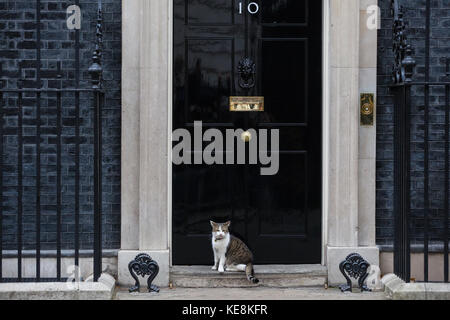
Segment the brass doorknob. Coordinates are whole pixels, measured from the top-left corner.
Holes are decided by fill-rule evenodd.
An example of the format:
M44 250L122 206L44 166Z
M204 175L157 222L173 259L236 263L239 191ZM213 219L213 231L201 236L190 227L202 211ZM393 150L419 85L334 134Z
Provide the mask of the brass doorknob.
M248 131L246 131L242 133L241 137L242 141L246 142L250 142L252 139L252 134Z

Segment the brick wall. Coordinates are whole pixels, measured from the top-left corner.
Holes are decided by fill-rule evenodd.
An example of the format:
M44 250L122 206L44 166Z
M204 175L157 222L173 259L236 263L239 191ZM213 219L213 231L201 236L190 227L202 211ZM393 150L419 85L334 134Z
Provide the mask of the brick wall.
M392 245L394 233L393 198L393 102L388 88L382 85L391 83L391 72L394 59L392 52L392 19L390 11L390 0L380 0L379 4L382 10L382 26L379 32L378 73L378 123L377 146L377 240L379 245ZM445 114L444 101L444 88L430 89L430 106L429 143L430 153L429 157L430 165L430 239L437 241L442 233L443 222L444 180L444 119ZM412 179L411 186L411 208L412 212L411 227L413 234L413 245L419 245L423 244L424 218L424 118L424 87L415 87L413 91L411 133L411 158ZM443 81L445 70L445 57L450 57L450 0L431 0L431 21L430 64L430 81ZM408 32L410 42L415 49L414 57L417 63L416 73L413 80L420 81L425 81L425 50L426 0L408 0L400 2L405 6L405 19L409 23Z
M116 249L120 247L120 161L121 107L120 103L121 53L121 0L103 0L104 18L104 48L103 63L106 94L106 101L103 111L103 243L105 249ZM18 77L23 77L23 87L36 88L36 0L16 1L0 0L0 61L3 66L4 85L16 89ZM75 32L66 27L66 8L77 1L41 0L41 69L41 87L46 88L60 87L65 88L75 87ZM41 101L41 216L41 233L42 249L55 249L56 235L56 95L43 94ZM17 240L18 166L18 135L17 96L10 94L4 96L3 103L5 115L3 121L4 132L3 167L3 249L15 249ZM36 200L36 96L28 93L23 100L23 137L24 141L23 156L23 233L24 249L35 248ZM63 249L73 248L74 230L75 160L75 100L73 94L64 94L62 98L62 116L63 122L62 145L62 233ZM81 142L80 171L80 236L82 248L91 249L93 244L93 129L91 96L82 93L80 107L81 120L80 129ZM80 51L81 87L90 87L88 71L94 47L97 1L81 0L82 26L80 32ZM62 64L62 77L60 81L56 80L56 67L59 60Z

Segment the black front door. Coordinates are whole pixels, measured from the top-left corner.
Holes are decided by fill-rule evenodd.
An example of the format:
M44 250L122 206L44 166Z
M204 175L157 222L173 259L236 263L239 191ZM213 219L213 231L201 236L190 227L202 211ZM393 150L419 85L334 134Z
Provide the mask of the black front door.
M173 169L173 259L174 265L201 265L213 263L210 239L210 219L219 222L232 221L231 231L244 240L252 250L257 264L312 264L321 262L321 195L322 166L321 161L322 141L321 137L322 25L322 0L261 0L257 1L233 0L174 0L174 92L173 109L174 129L186 129L193 133L194 121L202 121L204 130L214 128L224 132L228 129L278 129L280 137L280 165L278 174L270 176L260 175L260 165L176 165ZM265 100L265 112L230 112L229 96L263 96ZM237 66L246 57L255 63L254 83L243 83Z

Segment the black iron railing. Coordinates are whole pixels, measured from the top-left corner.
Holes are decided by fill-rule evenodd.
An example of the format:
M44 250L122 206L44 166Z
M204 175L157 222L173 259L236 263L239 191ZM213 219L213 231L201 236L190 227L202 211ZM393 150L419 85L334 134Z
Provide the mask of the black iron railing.
M76 30L74 46L75 56L75 88L62 88L61 82L62 66L61 60L57 63L56 78L53 82L58 84L52 88L41 88L41 46L40 29L41 9L40 0L36 0L36 88L22 87L23 79L18 79L16 88L7 88L3 83L5 79L1 61L0 65L0 122L0 282L36 282L65 281L62 275L62 235L67 231L62 229L63 193L62 156L63 144L63 98L67 101L74 101L75 119L73 126L75 134L75 148L73 154L75 182L74 190L74 216L73 245L74 266L79 267L80 263L80 137L81 120L92 123L94 140L92 145L94 150L93 180L93 261L94 281L98 281L102 271L102 119L101 112L104 104L105 94L102 87L102 77L103 71L101 63L102 53L102 7L101 0L98 1L98 9L96 31L96 44L89 73L92 80L92 86L88 88L80 88L80 31ZM42 108L41 104L43 100L47 102L51 100L56 101L56 122L54 127L45 129L54 132L56 148L55 156L56 160L56 249L51 251L55 253L56 261L56 278L42 278L41 226L43 222L41 200L41 179L46 178L42 175L41 152L41 140L44 129L41 125L41 116ZM5 116L17 116L17 191L16 250L8 250L8 258L17 257L17 277L4 277L5 273L3 269L5 254L3 246L4 188L4 159L6 155L4 148L5 133L4 128ZM35 100L36 133L34 141L36 150L35 166L36 170L35 177L36 202L34 207L35 215L35 248L27 250L27 258L30 250L36 252L32 256L35 260L35 277L27 278L23 276L24 246L23 236L26 231L23 224L24 212L24 193L28 192L24 186L24 134L24 99L31 99ZM81 115L80 104L87 100L92 102L89 114ZM18 73L22 78L22 68Z
M431 5L430 0L426 0L425 51L425 81L414 81L413 76L416 63L412 56L414 49L408 44L406 25L402 8L397 0L391 0L393 19L393 47L395 59L393 70L393 84L391 88L394 98L394 123L395 127L394 138L395 145L394 150L394 184L395 190L394 201L395 223L394 256L394 270L397 275L407 282L411 281L411 236L412 230L416 234L423 230L423 254L424 258L423 267L424 281L429 282L430 239L433 238L433 244L443 256L444 263L443 278L444 282L449 282L449 217L450 213L449 184L450 176L449 172L450 158L449 148L450 128L450 58L444 58L446 65L446 72L443 76L444 81L430 82L430 35ZM431 190L430 186L435 182L430 174L431 157L430 144L436 140L431 140L430 127L430 117L435 116L431 107L430 97L434 97L434 104L444 104L445 120L441 157L445 164L438 173L443 176L443 184L437 184L437 188L445 194L438 205L438 199L431 199L431 195L436 189ZM412 190L411 183L413 178L417 181L417 175L423 176L423 199L412 198L411 194ZM417 114L417 104L423 104L423 129L419 134L417 127L412 124L413 110ZM423 169L418 173L416 168L413 176L411 166L412 156L423 160ZM439 220L442 228L432 228L431 221ZM444 101L440 103L436 96L442 95L439 90L443 91ZM419 220L417 214L421 214L420 219L421 223L413 223ZM418 150L420 145L423 145L423 150Z

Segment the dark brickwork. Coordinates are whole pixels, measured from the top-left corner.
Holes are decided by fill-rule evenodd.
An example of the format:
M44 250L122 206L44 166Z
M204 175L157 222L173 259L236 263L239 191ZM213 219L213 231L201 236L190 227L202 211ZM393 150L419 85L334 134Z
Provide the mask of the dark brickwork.
M377 240L379 245L392 245L394 233L393 196L393 181L394 177L393 168L393 102L387 87L381 86L391 82L391 72L394 59L392 52L392 20L389 0L380 0L379 4L382 10L382 26L379 32L378 73L378 124L377 147ZM435 87L430 90L429 146L430 190L430 238L432 242L442 236L444 208L444 171L445 165L444 140L445 126L444 87ZM411 227L413 234L413 245L423 245L424 218L424 107L424 87L413 87L411 135L412 142L411 149L412 154L411 165L412 172L411 193L411 208L412 212ZM443 81L445 73L445 57L450 57L450 0L432 0L431 2L430 81ZM409 0L400 2L405 6L405 19L409 23L408 32L410 42L415 49L414 58L418 61L414 81L425 81L425 48L426 0Z
M106 101L103 111L103 244L105 249L118 249L120 245L120 190L121 94L120 89L121 67L121 0L103 0L104 20L104 46L103 63L106 94ZM36 44L36 0L16 1L0 0L0 61L3 67L4 86L16 89L18 77L24 78L23 88L36 88ZM42 1L41 6L41 87L46 88L75 88L75 32L66 27L66 8L77 1ZM43 94L41 100L41 215L41 235L42 249L55 249L56 235L56 99L54 94ZM4 132L3 167L3 249L16 249L17 237L18 169L18 134L17 95L4 95L3 103L5 115L3 121ZM36 199L36 95L27 93L23 100L23 233L24 249L35 249ZM80 133L81 139L80 174L80 241L83 249L93 249L93 137L92 100L89 93L82 93L80 106L81 114ZM64 94L62 98L62 120L63 124L62 139L62 235L63 249L73 249L74 231L75 168L75 99L73 94ZM81 0L82 26L80 33L80 87L90 87L88 70L94 48L97 1ZM62 77L60 81L56 80L56 67L59 60L62 64Z

